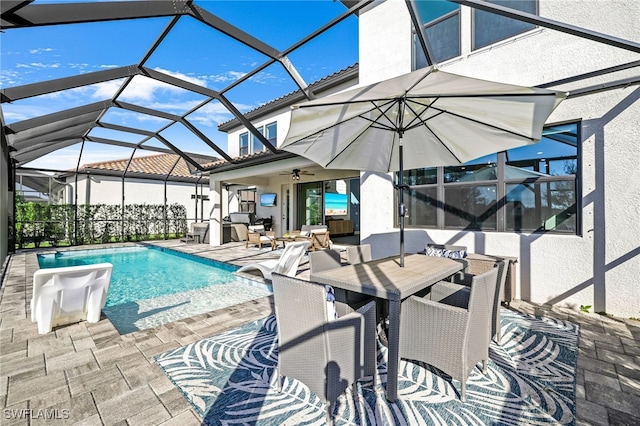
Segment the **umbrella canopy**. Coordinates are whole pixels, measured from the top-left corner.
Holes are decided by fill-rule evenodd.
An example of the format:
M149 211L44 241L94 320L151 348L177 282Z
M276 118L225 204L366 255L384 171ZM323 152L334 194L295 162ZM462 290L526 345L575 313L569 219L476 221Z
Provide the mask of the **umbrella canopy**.
M307 158L326 168L386 172L435 166L456 165L489 154L537 142L541 137L543 125L553 110L566 95L561 92L506 84L467 77L441 71L433 66L384 81L293 106L289 132L280 148ZM402 173L400 173L399 209L401 237L401 264L403 259L404 208L402 201Z

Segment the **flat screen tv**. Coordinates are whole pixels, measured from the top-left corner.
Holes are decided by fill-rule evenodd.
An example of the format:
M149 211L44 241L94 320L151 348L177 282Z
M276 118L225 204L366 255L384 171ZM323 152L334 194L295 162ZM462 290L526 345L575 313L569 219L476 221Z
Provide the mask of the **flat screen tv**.
M267 207L277 206L276 205L276 194L274 193L264 193L260 195L260 206Z

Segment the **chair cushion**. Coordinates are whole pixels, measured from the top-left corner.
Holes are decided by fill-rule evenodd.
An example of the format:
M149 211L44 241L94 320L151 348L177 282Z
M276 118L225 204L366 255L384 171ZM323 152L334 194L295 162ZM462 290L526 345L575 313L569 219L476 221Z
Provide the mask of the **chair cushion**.
M335 293L333 287L326 285L325 287L326 291L327 317L329 321L337 319L338 317L336 309L336 302Z
M248 230L252 232L258 232L261 236L265 236L267 234L263 225L256 225L254 226L248 226Z
M425 247L425 254L429 256L446 257L454 259L462 259L467 257L467 253L466 250L449 250L441 248L437 248L429 246Z

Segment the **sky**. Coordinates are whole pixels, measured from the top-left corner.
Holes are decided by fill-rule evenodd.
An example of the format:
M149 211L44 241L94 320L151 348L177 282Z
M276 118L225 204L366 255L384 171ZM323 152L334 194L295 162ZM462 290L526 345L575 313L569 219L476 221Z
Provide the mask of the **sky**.
M10 29L0 32L0 87L7 88L113 68L138 64L170 21L171 17ZM218 91L267 61L267 57L191 17L183 16L144 66L188 81ZM279 50L284 50L344 12L346 8L341 2L332 0L266 1L195 0L195 4ZM358 41L357 18L351 16L319 37L290 53L288 57L308 85L355 63L358 59ZM124 80L116 80L2 104L2 113L7 124L112 98ZM118 99L127 102L179 115L183 114L205 99L200 95L141 76L136 76ZM297 89L296 85L278 62L224 94L242 112L246 112ZM217 124L233 118L218 101L213 101L186 118L216 144L226 150L227 144L226 134L217 131ZM103 118L102 122L156 131L166 125L167 121L117 108L110 108ZM217 156L215 152L181 125L173 125L160 134L183 151ZM28 163L26 167L65 170L77 167L80 143ZM130 157L131 149L88 142L82 152L81 164ZM101 128L90 131L92 136L137 143L142 140L142 136ZM147 144L160 147L166 146L153 138ZM63 2L37 1L32 4ZM153 152L143 151L144 156Z

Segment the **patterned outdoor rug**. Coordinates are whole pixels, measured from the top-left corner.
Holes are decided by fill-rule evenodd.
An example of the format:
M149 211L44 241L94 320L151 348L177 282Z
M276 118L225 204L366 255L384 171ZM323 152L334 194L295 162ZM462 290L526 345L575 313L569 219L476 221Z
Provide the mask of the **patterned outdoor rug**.
M340 398L334 411L336 425L494 425L575 424L575 384L578 338L578 326L569 322L516 313L502 309L502 347L492 342L488 372L483 376L479 367L475 368L467 383L467 403L461 403L453 386L459 391L461 385L428 366L400 360L399 400L392 404L383 397L386 380L386 348L378 344L378 385L374 388L371 381L359 381L355 397L350 386ZM277 357L277 335L275 317L270 317L157 356L156 361L203 418L203 424L300 425L324 425L324 404L301 383L285 377L282 394L276 391L274 374Z

